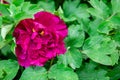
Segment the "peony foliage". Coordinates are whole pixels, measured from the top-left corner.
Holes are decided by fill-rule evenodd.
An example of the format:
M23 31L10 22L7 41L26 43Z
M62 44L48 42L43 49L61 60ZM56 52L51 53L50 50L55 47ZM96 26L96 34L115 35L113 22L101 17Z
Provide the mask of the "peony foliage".
M120 49L120 0L0 0L0 80L120 80L120 63L119 61Z

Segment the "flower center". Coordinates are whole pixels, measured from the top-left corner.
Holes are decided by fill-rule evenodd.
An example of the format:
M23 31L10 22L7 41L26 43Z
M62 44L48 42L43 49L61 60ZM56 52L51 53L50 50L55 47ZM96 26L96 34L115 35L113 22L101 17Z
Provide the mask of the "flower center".
M34 28L33 27L32 32L36 32Z
M39 33L42 37L44 35L44 31L43 30Z
M43 31L45 30L41 30L40 32L39 30L39 35L43 36L45 32ZM37 32L33 27L32 32L34 32L32 33Z

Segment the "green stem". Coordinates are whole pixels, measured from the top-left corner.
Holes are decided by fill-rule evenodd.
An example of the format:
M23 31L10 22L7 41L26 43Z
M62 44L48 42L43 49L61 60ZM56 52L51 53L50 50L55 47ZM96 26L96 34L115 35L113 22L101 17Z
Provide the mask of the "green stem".
M54 59L53 57L50 63L50 67L49 65L48 71L49 71L53 63Z
M53 57L50 63L50 68L52 66L54 59Z

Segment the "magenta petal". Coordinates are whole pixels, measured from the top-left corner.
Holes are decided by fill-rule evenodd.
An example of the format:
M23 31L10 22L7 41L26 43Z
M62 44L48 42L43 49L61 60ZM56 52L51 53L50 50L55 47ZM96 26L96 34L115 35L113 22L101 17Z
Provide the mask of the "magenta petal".
M21 45L24 50L27 50L30 40L29 36L24 34L20 36L19 36L17 40L16 39L16 44Z
M57 54L55 50L56 49L51 49L47 50L46 58L47 56L50 60L51 59L56 56L57 56Z
M36 37L36 38L33 39L35 40L31 40L29 47L31 49L35 49L33 50L40 49L41 49L42 45L41 42L42 44L42 39Z
M66 52L66 48L64 42L60 42L57 47L57 53L60 54L64 54Z
M61 37L62 35L64 39L68 34L68 32L66 24L62 21L61 21L56 25L55 26L57 34L61 35Z
M40 23L41 24L42 24L47 27L48 27L55 24L59 23L60 18L48 12L42 11L40 12L39 12L34 15L35 17L35 21Z
M34 22L34 28L36 32L38 32L46 28L41 24L37 22Z
M44 52L39 50L29 50L28 52L30 60L30 64L32 65L43 66L48 59L44 56Z
M34 38L35 40L35 37L39 34L37 32L33 32L31 36L32 41Z
M39 12L34 15L35 17L35 21L39 22L41 24L45 25L45 26L50 28L48 29L53 29L57 31L58 33L64 37L66 37L68 34L68 32L66 24L58 17L48 12L47 12L41 11L43 12ZM43 19L39 18L41 17L45 17Z
M18 61L18 63L22 66L26 66L24 67L30 66L29 60L28 60L26 51L23 51L23 50L18 44L16 48L16 53Z
M33 31L32 30L33 26L34 26L33 21L32 19L25 19L21 21L20 22L15 29L14 33L13 34L14 36L17 32L18 33L19 30L21 30L29 32L29 33Z

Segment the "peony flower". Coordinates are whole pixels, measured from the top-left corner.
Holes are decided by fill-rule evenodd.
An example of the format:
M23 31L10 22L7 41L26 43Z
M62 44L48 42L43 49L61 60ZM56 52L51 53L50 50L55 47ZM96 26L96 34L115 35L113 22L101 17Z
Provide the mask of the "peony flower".
M48 12L42 11L40 12L39 12L34 15L34 19L25 19L19 22L19 23L14 30L13 35L14 36L16 41L16 45L17 45L15 50L18 61L18 63L22 66L28 67L29 66L44 66L44 65L48 60L53 58L57 56L58 55L63 54L67 51L66 50L64 42L64 39L67 35L68 34L68 30L65 23L59 17L52 14Z

